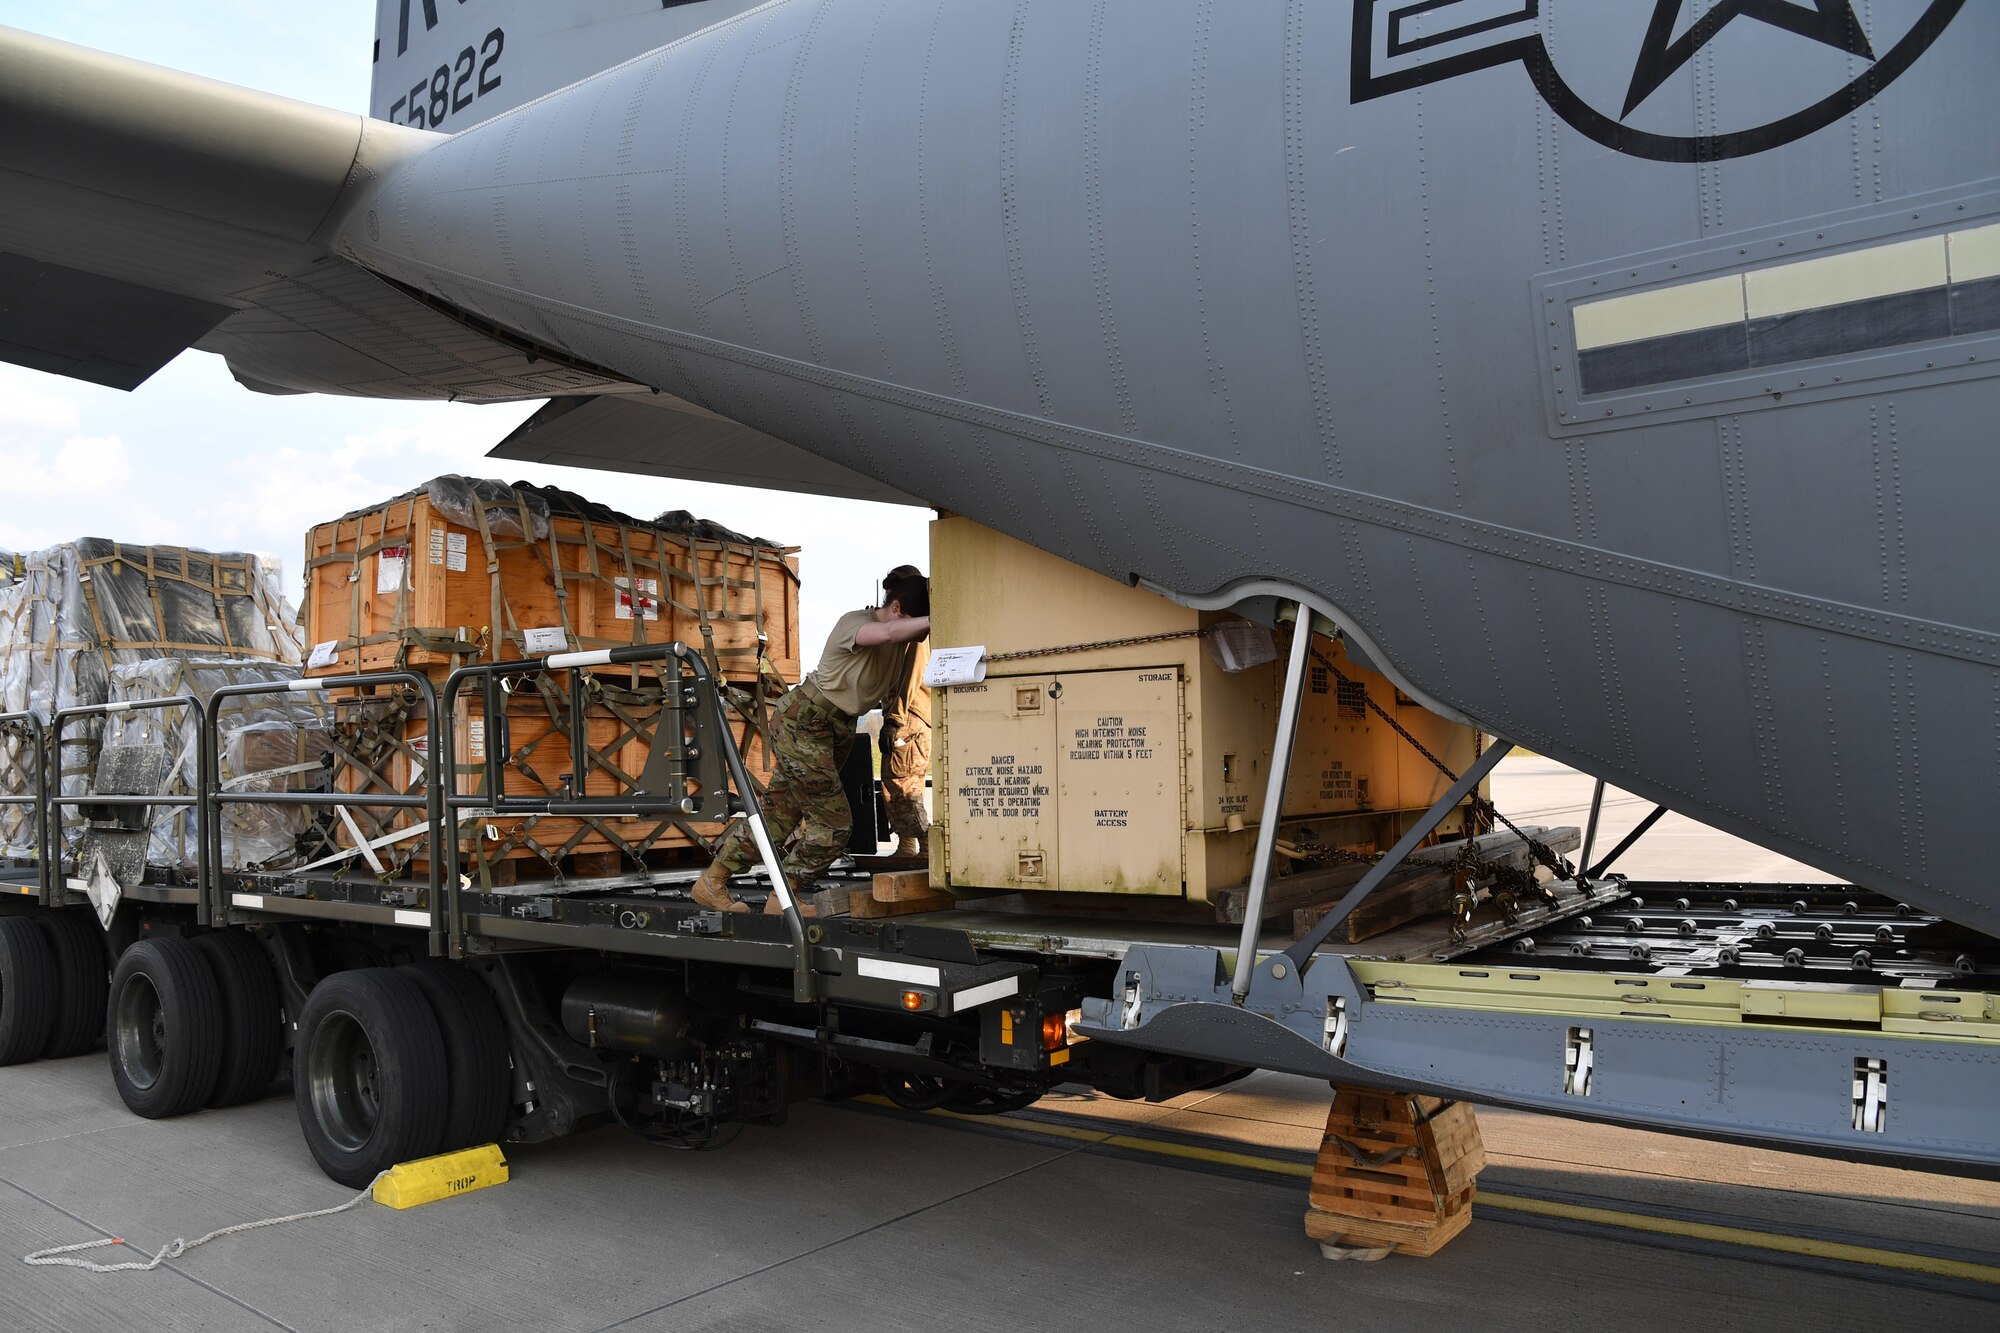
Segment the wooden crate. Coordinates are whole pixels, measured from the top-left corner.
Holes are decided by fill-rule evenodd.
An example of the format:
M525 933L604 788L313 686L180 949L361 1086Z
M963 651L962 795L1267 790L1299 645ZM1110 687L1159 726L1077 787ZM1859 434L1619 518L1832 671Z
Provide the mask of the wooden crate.
M710 651L725 677L741 682L755 673L760 632L767 661L789 682L799 675L797 551L678 534L637 522L605 522L556 511L546 521L547 537L501 535L452 520L423 490L310 529L306 548L305 641L316 654L307 674L326 675L411 667L439 676L462 663L525 658L524 630L561 628L572 650L678 640ZM514 530L537 530L515 518Z
M1336 1258L1352 1251L1371 1258L1390 1251L1431 1256L1469 1224L1478 1175L1486 1161L1473 1109L1465 1103L1403 1093L1342 1089L1337 1090L1310 1187L1306 1232Z

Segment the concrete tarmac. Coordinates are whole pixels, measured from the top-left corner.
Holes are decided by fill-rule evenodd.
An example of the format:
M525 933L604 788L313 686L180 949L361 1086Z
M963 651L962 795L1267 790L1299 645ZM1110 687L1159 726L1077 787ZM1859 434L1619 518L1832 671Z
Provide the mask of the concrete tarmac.
M825 1331L1048 1330L1758 1329L1989 1330L2000 1326L2000 1184L1831 1161L1501 1111L1479 1113L1490 1163L1472 1227L1434 1259L1332 1264L1303 1236L1304 1166L1316 1149L1329 1095L1322 1085L1271 1073L1155 1106L1060 1091L1018 1116L976 1119L905 1113L869 1100L801 1105L783 1128L753 1128L717 1153L671 1153L610 1129L508 1152L515 1179L495 1188L399 1213L379 1206L226 1237L148 1272L107 1275L22 1266L15 1257L46 1246L122 1236L99 1260L148 1256L177 1236L340 1203L353 1196L319 1175L301 1141L289 1095L161 1123L135 1120L117 1099L103 1052L0 1070L0 1330L446 1330ZM1505 763L1495 787L1509 813L1551 824L1585 783L1525 756ZM1834 1261L1713 1239L1739 1233L1853 1248ZM1563 1219L1523 1212L1523 1204L1568 1210Z

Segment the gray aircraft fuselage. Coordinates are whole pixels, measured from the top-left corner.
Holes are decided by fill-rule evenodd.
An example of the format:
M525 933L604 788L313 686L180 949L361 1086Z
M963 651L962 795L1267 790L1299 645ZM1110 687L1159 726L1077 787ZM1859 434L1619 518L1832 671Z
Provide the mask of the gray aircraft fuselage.
M1986 821L2000 784L2000 546L1990 514L2000 481L2000 5L1952 0L1238 0L774 0L408 154L345 214L336 249L353 262L561 356L684 399L1100 571L1197 599L1273 592L1312 600L1420 699L1764 845L2000 935Z

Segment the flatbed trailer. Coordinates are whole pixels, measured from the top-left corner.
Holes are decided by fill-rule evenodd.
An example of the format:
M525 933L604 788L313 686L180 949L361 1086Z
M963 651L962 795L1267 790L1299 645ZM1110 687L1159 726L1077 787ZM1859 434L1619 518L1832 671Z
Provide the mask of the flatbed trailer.
M1634 884L1610 869L1631 839L1519 902L1482 901L1459 919L1431 918L1358 944L1335 942L1336 925L1496 764L1508 746L1492 747L1336 908L1299 939L1263 928L1266 875L1253 878L1243 928L1076 913L1056 893L1034 914L959 908L880 919L806 916L769 840L710 669L684 645L656 645L463 668L439 687L407 671L230 687L202 705L180 698L198 732L202 780L189 797L56 792L49 771L52 741L96 709L0 719L29 740L30 783L45 855L0 869L0 1058L34 1059L77 1007L103 1006L114 1080L135 1112L158 1117L258 1095L287 1060L307 1145L330 1176L358 1186L399 1160L491 1140L528 1143L612 1122L674 1147L718 1146L739 1122L778 1122L796 1099L852 1094L874 1078L899 1104L979 1113L1013 1110L1063 1081L1157 1101L1263 1068L1314 1076L1339 1087L1391 1089L1874 1160L1990 1174L2000 1157L2000 947L1936 917L1848 886ZM621 797L488 798L460 794L445 774L458 698L483 693L490 766L507 755L500 692L535 672L563 680L580 710L598 672L661 672L667 698L642 780ZM460 870L459 834L483 821L537 813L747 819L760 848L768 913L708 912L686 897L691 870L488 887ZM427 710L435 733L422 790L393 795L235 790L218 772L217 710L229 695L291 689L338 709L396 690ZM233 803L406 808L439 850L419 876L357 873L353 858L314 870L268 871L223 865L221 815ZM198 862L121 885L62 869L63 830L142 825L151 806L180 802L195 813ZM111 983L66 946L84 912L97 914ZM1295 653L1284 698L1298 699L1304 658ZM1283 747L1266 809L1282 807Z

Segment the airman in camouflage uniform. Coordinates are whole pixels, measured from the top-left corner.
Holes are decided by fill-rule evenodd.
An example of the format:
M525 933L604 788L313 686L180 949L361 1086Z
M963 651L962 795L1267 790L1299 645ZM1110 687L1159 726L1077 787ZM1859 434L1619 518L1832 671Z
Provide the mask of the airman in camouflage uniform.
M855 738L855 719L796 687L787 693L773 713L773 775L760 805L772 845L781 851L783 869L795 885L824 871L846 846L853 818L839 773ZM715 854L715 864L730 874L741 874L759 861L759 852L746 821L736 822Z
M775 763L771 783L758 805L788 881L804 892L846 845L852 817L840 778L841 763L853 743L857 718L878 706L908 681L913 646L929 632L928 581L919 571L903 565L883 580L884 605L850 612L838 619L817 668L786 695L775 712L771 746ZM728 890L729 876L747 870L760 856L747 820L728 831L713 861L689 891L694 902L711 910L748 911ZM766 912L780 911L775 894L766 904Z

